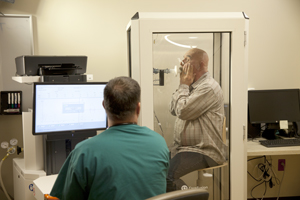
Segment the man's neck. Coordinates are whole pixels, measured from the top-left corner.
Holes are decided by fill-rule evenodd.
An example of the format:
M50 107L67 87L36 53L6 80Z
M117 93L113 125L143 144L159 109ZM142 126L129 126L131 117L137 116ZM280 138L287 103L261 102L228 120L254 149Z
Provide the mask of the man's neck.
M205 70L201 70L203 71L199 71L195 77L194 82L195 82L199 79L206 73L209 71Z
M131 119L129 120L118 120L116 121L108 120L108 125L109 127L119 125L125 124L123 125L128 124L137 124L137 119Z

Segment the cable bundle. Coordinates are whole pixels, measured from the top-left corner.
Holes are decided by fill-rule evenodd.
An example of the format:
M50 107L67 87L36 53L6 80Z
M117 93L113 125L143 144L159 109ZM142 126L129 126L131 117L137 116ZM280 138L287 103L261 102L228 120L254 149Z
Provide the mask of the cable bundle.
M248 162L252 160L261 159L259 158L264 158L264 162L258 164L254 169L257 167L258 169L261 173L259 177L254 177L248 170L247 172L255 181L259 182L258 184L253 187L250 194L251 194L252 198L257 199L259 198L255 198L252 193L253 193L254 189L263 184L264 182L265 184L265 190L261 200L263 199L266 193L268 185L271 188L275 186L275 183L281 187L280 181L277 177L272 168L272 158L270 163L265 156L260 156L262 157L257 157L249 159ZM279 197L279 192L278 195ZM279 190L280 192L280 189Z

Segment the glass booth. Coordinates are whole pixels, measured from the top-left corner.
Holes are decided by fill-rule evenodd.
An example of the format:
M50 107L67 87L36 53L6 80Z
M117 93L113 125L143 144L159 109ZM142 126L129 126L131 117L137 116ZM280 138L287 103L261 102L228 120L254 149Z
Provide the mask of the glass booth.
M140 83L142 92L141 101L141 112L138 125L147 126L162 135L165 139L168 146L173 144L174 125L176 117L170 114L169 109L172 93L179 87L179 74L178 69L185 53L191 48L200 48L206 51L209 57L208 71L220 85L223 91L226 122L226 143L229 149L227 157L229 165L216 169L202 172L195 171L181 178L192 188L201 186L209 191L209 200L226 199L246 199L246 161L245 132L247 116L247 34L248 30L247 17L244 13L137 13L131 20L127 28L128 48L129 75ZM235 166L242 173L236 178Z

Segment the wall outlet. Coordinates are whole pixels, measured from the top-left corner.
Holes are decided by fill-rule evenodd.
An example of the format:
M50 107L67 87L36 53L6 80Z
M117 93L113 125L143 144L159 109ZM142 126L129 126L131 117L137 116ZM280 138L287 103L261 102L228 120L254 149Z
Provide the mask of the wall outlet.
M93 74L87 74L87 80L93 80Z
M278 171L284 171L285 167L285 159L278 159ZM282 162L284 165L284 166L281 164Z

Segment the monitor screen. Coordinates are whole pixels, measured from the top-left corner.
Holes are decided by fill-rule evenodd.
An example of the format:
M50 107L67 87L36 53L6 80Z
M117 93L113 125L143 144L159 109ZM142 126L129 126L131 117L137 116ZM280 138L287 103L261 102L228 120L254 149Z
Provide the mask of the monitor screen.
M249 119L251 124L264 123L277 123L281 120L286 120L290 122L295 122L300 121L299 96L299 89L283 89L279 90L249 90L248 93Z
M103 97L103 93L106 83L94 82L84 82L80 83L34 83L33 94L33 135L46 134L56 134L71 133L93 131L107 129L107 118L106 113L102 105Z

